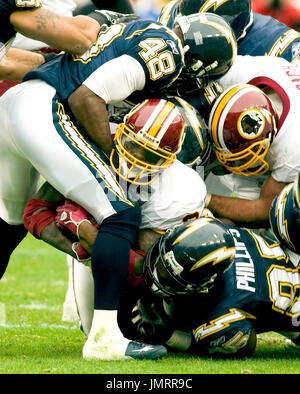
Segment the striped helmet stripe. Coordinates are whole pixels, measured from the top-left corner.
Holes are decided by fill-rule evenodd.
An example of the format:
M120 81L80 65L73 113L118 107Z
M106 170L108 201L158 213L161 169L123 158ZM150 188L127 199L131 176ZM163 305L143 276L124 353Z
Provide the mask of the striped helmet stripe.
M175 108L174 104L170 103L165 100L160 100L159 104L156 106L153 112L150 116L145 125L143 128L144 131L148 132L149 135L153 137L159 138L158 134L159 134L170 114L174 109ZM167 129L164 129L164 133L165 131Z

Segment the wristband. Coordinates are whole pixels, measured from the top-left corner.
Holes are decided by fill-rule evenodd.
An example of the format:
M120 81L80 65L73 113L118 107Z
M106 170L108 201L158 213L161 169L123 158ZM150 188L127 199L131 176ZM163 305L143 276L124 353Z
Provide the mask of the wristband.
M88 14L87 16L95 20L99 23L100 26L107 23L108 22L107 17L106 17L99 12L100 11L95 10Z
M52 205L51 203L43 200L34 199L30 199L27 204L26 209L25 207L23 218L23 222L25 227L35 238L40 239L41 233L44 228L50 223L55 221L55 215L56 217L55 211L51 209ZM40 208L44 209L39 212L37 212Z

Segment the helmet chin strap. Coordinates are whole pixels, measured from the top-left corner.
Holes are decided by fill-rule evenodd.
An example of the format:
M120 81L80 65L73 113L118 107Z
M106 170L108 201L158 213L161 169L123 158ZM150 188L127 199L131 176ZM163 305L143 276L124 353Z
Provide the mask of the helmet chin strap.
M201 291L200 289L199 293L208 293L212 286L217 276L217 274L214 274L213 276L204 283L201 286Z
M183 51L184 55L188 52L190 48L189 45L185 45L183 48Z

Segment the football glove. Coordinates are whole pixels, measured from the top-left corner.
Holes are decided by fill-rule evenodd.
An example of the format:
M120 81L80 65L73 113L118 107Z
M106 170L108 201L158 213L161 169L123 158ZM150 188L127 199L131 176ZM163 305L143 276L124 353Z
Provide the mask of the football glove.
M122 23L126 23L139 19L139 16L135 14L124 14L107 10L95 10L89 14L87 15L90 17L96 20L100 25L100 26L106 24L104 25L110 26L114 24Z
M153 302L144 299L143 301L139 299L132 311L131 317L131 321L134 327L138 340L142 340L152 344L160 344L166 342L172 335L174 330L170 324L170 320L163 310L157 310L163 308L158 308Z
M91 266L91 257L84 247L82 246L80 242L74 242L72 245L72 249L76 255L76 259L80 262L87 266Z
M76 235L79 239L78 229L80 224L85 221L91 223L88 218L88 214L86 210L77 204L68 200L61 206L58 206L56 210L57 214L56 219L56 226L62 230L66 230L72 234Z

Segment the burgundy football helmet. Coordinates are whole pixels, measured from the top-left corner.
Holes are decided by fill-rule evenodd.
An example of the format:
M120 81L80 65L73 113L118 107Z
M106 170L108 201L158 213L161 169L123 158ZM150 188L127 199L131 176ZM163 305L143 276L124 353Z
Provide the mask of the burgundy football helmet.
M213 144L218 161L227 169L231 172L240 175L261 175L268 171L269 165L264 158L268 151L273 137L277 133L278 116L277 111L268 97L263 91L254 85L246 84L239 84L228 89L219 96L212 108L209 119L209 135Z
M185 134L186 126L185 120L180 110L175 104L164 99L147 99L133 108L124 118L123 123L119 124L115 136L115 146L110 157L111 165L119 176L129 182L141 185L146 185L153 181L161 170L170 166L176 160L176 155L181 149ZM117 167L115 164L115 154L117 154L119 163Z

